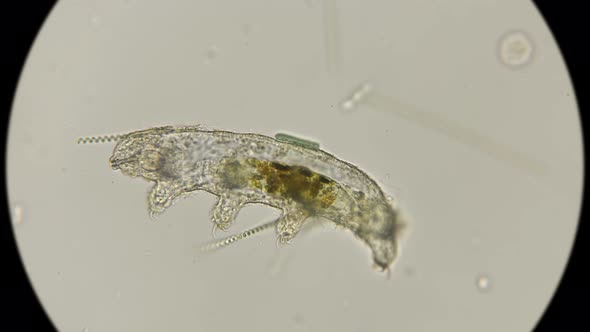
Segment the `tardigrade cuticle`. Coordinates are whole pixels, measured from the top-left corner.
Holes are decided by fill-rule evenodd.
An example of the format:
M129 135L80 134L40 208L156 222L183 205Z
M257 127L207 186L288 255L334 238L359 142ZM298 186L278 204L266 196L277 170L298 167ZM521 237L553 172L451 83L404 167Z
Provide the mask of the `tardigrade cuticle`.
M193 126L181 127L167 126L134 132L121 136L110 160L111 167L129 176L139 176L156 183L149 196L150 214L161 214L179 197L189 192L203 190L218 196L219 200L212 211L211 218L215 224L224 229L229 228L244 204L255 203L267 205L281 210L282 214L275 223L280 242L287 242L294 238L304 224L312 218L325 218L352 232L372 250L374 263L383 269L389 268L397 257L400 224L398 212L376 182L357 167L322 150L317 146L310 147L257 134L211 130Z

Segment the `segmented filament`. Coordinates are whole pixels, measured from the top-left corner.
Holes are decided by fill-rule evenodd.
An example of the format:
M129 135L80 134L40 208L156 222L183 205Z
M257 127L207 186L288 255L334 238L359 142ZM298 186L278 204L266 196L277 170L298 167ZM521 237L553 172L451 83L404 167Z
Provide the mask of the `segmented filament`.
M119 140L119 138L123 135L113 134L111 135L99 136L81 137L77 139L77 144L85 144L100 143L104 143L111 142Z
M254 235L275 226L278 221L279 220L276 220L260 225L237 234L229 236L219 240L206 243L197 247L198 250L203 253L211 252L230 245L238 241Z

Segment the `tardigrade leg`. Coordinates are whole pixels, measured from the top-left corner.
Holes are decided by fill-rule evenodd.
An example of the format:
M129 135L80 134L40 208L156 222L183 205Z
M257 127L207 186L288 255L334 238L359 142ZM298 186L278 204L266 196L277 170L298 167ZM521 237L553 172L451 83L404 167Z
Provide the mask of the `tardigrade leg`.
M173 203L174 199L181 195L183 192L182 188L176 184L162 181L158 181L153 187L148 197L148 206L151 217L155 217L163 212Z
M308 218L308 214L304 211L300 209L294 208L295 209L284 210L282 215L278 221L277 225L278 239L280 243L288 243L300 230L304 222Z
M218 198L219 199L214 209L213 209L211 218L217 227L223 230L227 229L235 219L237 214L243 205L244 203L238 197L223 195Z

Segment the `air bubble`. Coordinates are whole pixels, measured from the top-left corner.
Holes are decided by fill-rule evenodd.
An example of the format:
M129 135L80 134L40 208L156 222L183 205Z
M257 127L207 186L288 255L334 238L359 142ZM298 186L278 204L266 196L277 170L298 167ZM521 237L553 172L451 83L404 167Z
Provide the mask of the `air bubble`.
M491 282L489 277L485 275L479 275L476 279L476 286L480 292L488 292L491 286Z
M340 107L344 110L349 111L354 109L359 104L365 100L367 96L373 89L372 85L369 83L364 83L356 89L347 99L340 103Z
M342 108L346 110L350 110L354 107L354 103L350 100L345 100L347 101L344 101L341 105Z
M101 20L100 16L93 16L90 21L93 25L97 26L101 24Z
M523 32L518 31L509 33L502 37L499 44L499 55L502 63L510 67L516 68L517 67L521 67L529 63L533 56L534 49L533 44L528 36Z
M18 205L15 205L13 213L14 213L13 220L15 224L21 224L23 221L23 210L22 206Z

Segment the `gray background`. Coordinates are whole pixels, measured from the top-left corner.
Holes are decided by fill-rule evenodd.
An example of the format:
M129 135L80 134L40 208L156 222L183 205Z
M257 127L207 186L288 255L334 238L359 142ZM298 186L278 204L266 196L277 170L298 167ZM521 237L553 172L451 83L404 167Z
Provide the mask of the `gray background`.
M347 331L528 331L536 323L551 297L565 265L576 229L582 184L582 152L579 122L573 93L560 53L541 17L529 1L470 0L356 1L163 1L104 0L98 1L60 1L39 35L22 76L10 125L7 173L15 233L29 277L48 314L61 331ZM271 231L210 256L196 258L193 246L210 240L212 224L207 218L215 197L199 192L175 205L155 222L149 219L146 198L148 183L110 171L107 161L114 145L75 145L78 136L119 133L168 124L202 124L213 128L270 135L286 132L315 140L326 150L362 168L375 178L410 217L401 256L388 279L371 268L370 252L348 233L323 223L297 236L292 244L278 249ZM529 38L532 58L517 68L502 61L499 51L503 36L518 30ZM232 233L271 219L278 213L266 207L250 206L240 214ZM369 83L378 99L370 99L351 110L342 110L342 103L363 83ZM411 114L425 114L440 121L414 121ZM488 287L477 287L482 278L489 281Z

